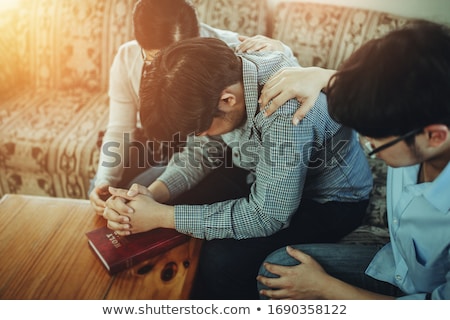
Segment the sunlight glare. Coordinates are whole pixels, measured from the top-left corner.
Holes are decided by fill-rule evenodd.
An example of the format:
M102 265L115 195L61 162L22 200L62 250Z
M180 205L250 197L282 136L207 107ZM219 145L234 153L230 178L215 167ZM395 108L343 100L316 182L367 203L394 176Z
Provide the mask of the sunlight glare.
M20 0L0 0L0 11L6 11L4 10L12 9L18 6Z

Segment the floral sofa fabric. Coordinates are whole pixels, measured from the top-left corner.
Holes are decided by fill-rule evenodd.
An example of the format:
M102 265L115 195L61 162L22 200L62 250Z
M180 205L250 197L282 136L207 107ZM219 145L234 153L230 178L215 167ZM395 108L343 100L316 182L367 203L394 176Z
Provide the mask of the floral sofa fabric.
M97 142L98 133L106 127L108 115L108 95L109 69L116 51L120 44L133 38L131 12L135 0L76 1L72 0L22 0L17 9L0 16L0 55L2 62L0 74L0 194L17 193L76 198L86 198L89 181L95 173L99 153Z
M290 45L301 66L316 66L335 69L359 47L364 43L371 39L380 37L390 31L408 23L411 19L397 16L387 13L369 10L311 3L282 2L275 7L273 30L271 36Z
M217 28L234 31L246 36L265 35L268 33L268 5L266 1L262 0L257 1L247 0L192 0L192 2L195 6L199 20Z
M108 89L109 69L119 45L133 38L132 11L135 0L21 0L17 8L0 14L0 196L7 193L19 193L59 197L86 198L90 180L95 175L99 154L97 139L99 132L105 129L108 117ZM335 68L363 43L407 23L408 19L382 12L321 4L290 1L278 1L276 6L269 6L267 1L233 0L193 0L200 20L214 27L232 30L248 36L261 34L281 40L292 48L301 65ZM370 159L375 184L364 225L344 239L345 242L384 243L388 236L385 217L385 190L386 168L381 161Z

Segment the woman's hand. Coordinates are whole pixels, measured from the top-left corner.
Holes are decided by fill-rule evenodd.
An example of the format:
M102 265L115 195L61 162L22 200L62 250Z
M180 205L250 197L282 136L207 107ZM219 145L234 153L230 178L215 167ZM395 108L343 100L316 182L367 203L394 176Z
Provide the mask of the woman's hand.
M241 42L241 44L237 46L236 51L245 53L246 52L269 51L277 51L284 52L284 47L282 42L262 35L258 35L251 37L239 35L239 39Z
M261 110L267 117L274 112L288 100L295 98L299 101L300 107L293 116L293 122L296 126L302 120L313 106L319 95L322 89L326 87L330 78L336 72L333 70L329 70L316 67L310 67L306 68L300 67L292 67L282 69L272 76L263 87L259 101Z
M102 215L106 205L105 202L111 195L108 190L109 186L108 184L103 184L93 189L90 194L89 197L90 202L94 209L97 215Z

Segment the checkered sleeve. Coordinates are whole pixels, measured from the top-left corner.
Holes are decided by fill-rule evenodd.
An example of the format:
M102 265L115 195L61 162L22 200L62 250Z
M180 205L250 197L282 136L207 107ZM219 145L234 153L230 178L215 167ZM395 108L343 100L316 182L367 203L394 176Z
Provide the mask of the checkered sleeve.
M173 155L164 173L157 179L166 185L169 191L172 200L184 192L191 189L201 181L214 167L214 162L204 151L203 145L210 143L210 139L207 137L197 137L189 136L186 147L180 152Z
M241 239L253 237L267 236L287 227L300 202L308 166L303 164L309 162L311 148L298 148L299 145L303 145L315 138L311 125L306 120L302 125L301 130L291 124L291 117L287 115L278 115L265 122L263 128L262 144L253 150L254 157L259 157L255 172L256 180L252 186L249 197L207 205L191 206L175 206L175 215L176 229L181 232L187 233L195 237L208 239L221 238L230 238Z

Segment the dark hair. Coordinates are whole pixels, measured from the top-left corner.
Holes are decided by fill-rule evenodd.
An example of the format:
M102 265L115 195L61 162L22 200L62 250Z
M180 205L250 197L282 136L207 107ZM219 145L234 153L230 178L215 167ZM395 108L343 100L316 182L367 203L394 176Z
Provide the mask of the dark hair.
M390 33L383 37L369 41L351 55L340 67L330 81L327 90L329 114L337 121L354 129L364 135L371 137L378 138L404 134L409 131L422 128L430 124L442 123L450 125L450 100L447 93L450 88L450 29L435 23L420 20Z
M194 7L190 3L185 0L139 0L135 5L133 13L133 20L135 37L140 46L146 50L159 49L163 48L176 41L199 36L199 25Z
M194 38L174 43L160 52L150 65L146 66L141 80L140 93L140 116L144 131L150 140L171 141L177 135L183 139L190 134L197 134L205 131L211 126L213 117L219 116L218 107L222 91L229 86L242 81L242 68L240 59L234 53L223 41L212 38Z

